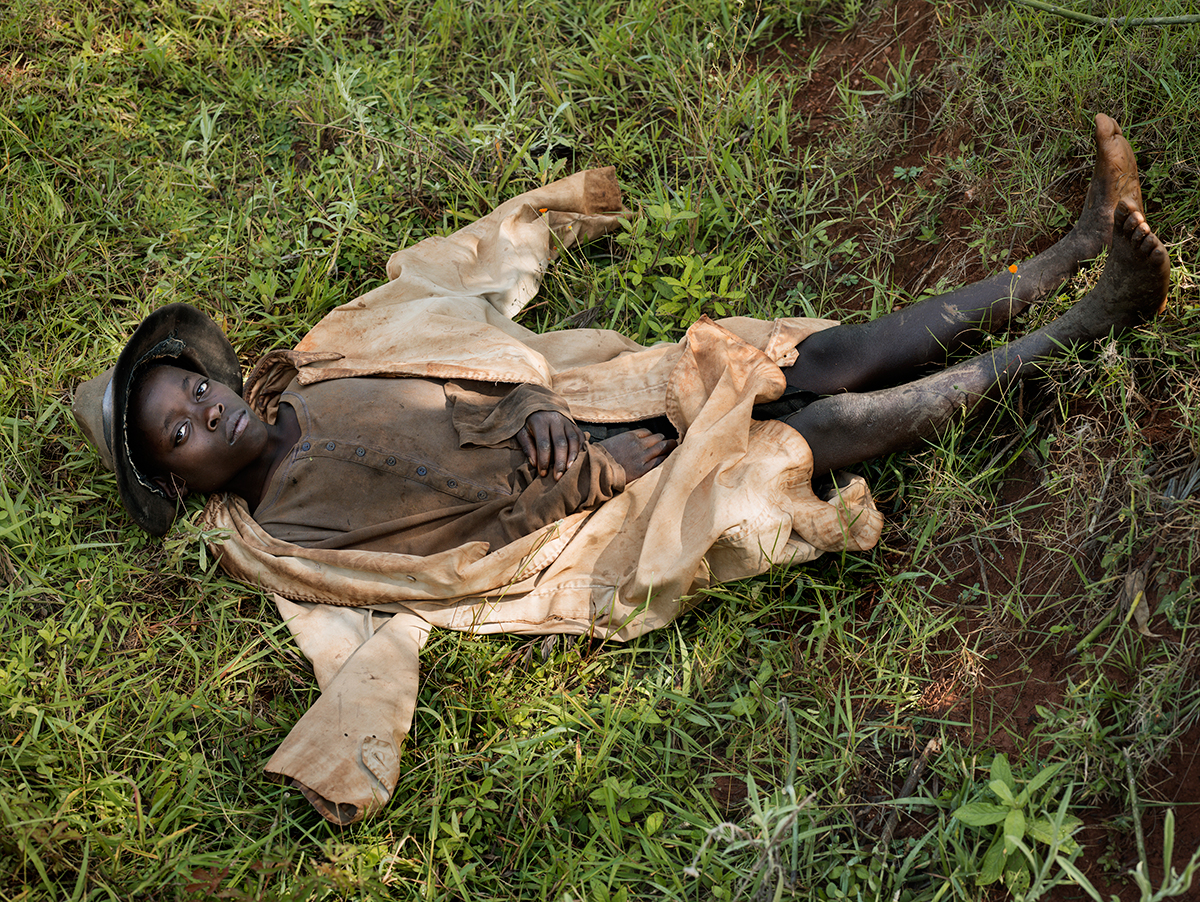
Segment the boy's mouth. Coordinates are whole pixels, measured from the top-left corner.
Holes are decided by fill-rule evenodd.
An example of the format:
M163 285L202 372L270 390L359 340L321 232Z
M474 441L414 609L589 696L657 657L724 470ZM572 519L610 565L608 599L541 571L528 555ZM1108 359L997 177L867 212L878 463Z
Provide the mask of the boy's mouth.
M248 423L249 415L247 411L241 410L234 416L228 444L232 446L240 437L244 431Z

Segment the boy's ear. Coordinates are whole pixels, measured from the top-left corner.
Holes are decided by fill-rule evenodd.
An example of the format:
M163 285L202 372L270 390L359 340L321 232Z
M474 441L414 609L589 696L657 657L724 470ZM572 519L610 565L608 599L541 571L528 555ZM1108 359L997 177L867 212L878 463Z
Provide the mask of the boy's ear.
M178 477L172 474L168 477L156 476L150 478L163 493L172 500L176 500L188 496L188 490L186 484Z

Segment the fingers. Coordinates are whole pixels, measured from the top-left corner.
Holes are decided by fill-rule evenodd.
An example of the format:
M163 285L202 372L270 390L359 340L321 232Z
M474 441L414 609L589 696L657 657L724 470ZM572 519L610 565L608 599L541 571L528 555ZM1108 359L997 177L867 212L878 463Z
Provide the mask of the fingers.
M655 462L651 468L655 467L662 463L678 446L678 441L675 439L667 439L658 443L654 457Z
M667 443L674 440L667 440L662 433L652 433L648 428L639 428L632 433L639 441L641 447L648 450Z
M516 438L521 450L525 454L531 465L536 466L536 452L533 440L528 423L517 433Z
M557 481L577 459L582 446L588 438L581 428L569 418L560 413L551 411L541 411L529 416L524 427L517 435L518 443L531 464L541 477L551 473Z
M566 430L563 425L564 421L561 417L556 417L550 425L550 431L551 453L547 462L547 469L540 474L545 475L552 467L555 480L560 479L567 467L569 452L569 443Z
M554 446L550 425L543 419L539 418L535 435L535 440L537 456L536 465L539 475L544 477L548 473L553 460Z
M548 412L536 412L527 418L525 428L518 433L518 440L530 463L541 477L546 475L553 460L554 448L554 440L551 433L553 416Z
M550 438L553 448L553 473L555 480L560 479L577 458L581 447L586 438L582 430L573 421L562 415L554 414L550 427ZM540 475L546 475L543 470Z
M615 436L601 443L624 469L628 480L632 480L644 475L662 464L676 447L678 443L675 439L666 439L661 433L652 433L649 429L641 428Z
M644 466L643 474L660 466L677 446L677 441L673 439L665 439L660 433L648 437L655 442L645 447Z
M576 461L584 444L588 443L588 436L573 420L557 412L542 411L531 415L517 437L520 448L541 478L551 474L558 481ZM624 468L628 479L634 479L661 465L674 450L678 443L646 428L640 428L617 436L602 443Z
M556 473L556 478L560 477L576 460L585 437L583 431L573 421L565 420L566 424L567 454L565 462L560 456L560 467Z

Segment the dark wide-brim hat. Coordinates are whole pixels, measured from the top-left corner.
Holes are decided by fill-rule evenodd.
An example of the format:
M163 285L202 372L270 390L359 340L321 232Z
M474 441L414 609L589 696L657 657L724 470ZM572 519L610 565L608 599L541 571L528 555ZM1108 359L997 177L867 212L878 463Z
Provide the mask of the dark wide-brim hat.
M139 472L131 457L128 427L130 394L140 373L148 366L167 364L191 370L226 385L240 395L243 387L241 369L234 349L217 324L203 312L185 303L174 303L155 310L140 323L120 354L114 367L77 387L71 408L83 432L99 451L105 465L115 472L122 503L137 524L152 535L163 536L174 522L180 502L155 485L148 475Z

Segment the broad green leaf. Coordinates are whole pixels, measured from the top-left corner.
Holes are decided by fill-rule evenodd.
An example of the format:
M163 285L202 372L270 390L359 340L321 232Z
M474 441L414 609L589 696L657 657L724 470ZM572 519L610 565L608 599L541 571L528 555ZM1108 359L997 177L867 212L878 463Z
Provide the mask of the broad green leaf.
M968 826L985 826L999 823L1005 819L1010 809L1007 807L984 802L972 802L961 806L953 812L952 816Z
M655 811L648 815L645 821L644 830L645 834L649 836L658 832L662 825L664 819L664 815L662 811Z
M593 877L590 882L592 899L596 902L610 902L611 898L607 885L600 879Z
M1030 873L1025 861L1018 856L1008 860L1002 880L1014 899L1023 899L1030 885Z
M1033 839L1046 845L1051 845L1055 840L1055 831L1054 824L1050 819L1043 817L1030 819L1026 825L1025 832ZM1057 838L1060 848L1069 855L1079 847L1070 837L1082 825L1082 821L1078 818L1069 815L1064 818L1061 829Z
M1030 867L1036 867L1038 862L1030 847L1025 844L1022 839L1013 837L1011 842L1015 849L1021 851L1021 856L1014 856L1027 861Z
M1048 766L1042 770L1031 779L1025 791L1026 795L1031 795L1039 789L1060 772L1065 765L1062 761Z
M996 882L1002 874L1005 860L1002 838L997 834L982 861L980 872L976 879L977 885L984 886Z
M1008 812L1004 824L1004 843L1006 856L1011 853L1024 836L1026 823L1024 813L1018 808L1013 808Z
M1015 785L1007 758L1006 754L1000 753L994 757L992 764L990 776L992 781L1001 781L1011 790L1015 790Z
M758 708L757 702L752 696L740 696L730 707L730 713L735 716L745 716L754 713Z
M663 723L662 719L653 708L647 705L639 713L638 719L642 724L655 725Z
M1011 786L999 779L994 779L989 782L989 787L999 798L1010 806L1015 805L1015 799Z

